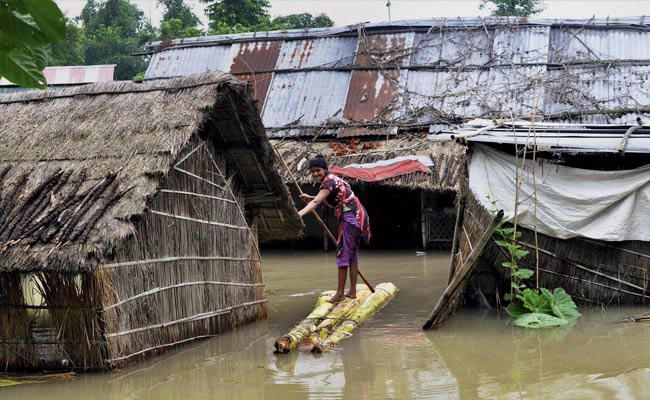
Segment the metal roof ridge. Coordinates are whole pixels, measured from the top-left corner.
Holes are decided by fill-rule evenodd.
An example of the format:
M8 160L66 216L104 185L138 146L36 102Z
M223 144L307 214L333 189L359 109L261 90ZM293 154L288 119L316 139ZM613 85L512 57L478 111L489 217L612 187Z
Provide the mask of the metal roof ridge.
M160 50L172 47L199 45L216 45L223 42L242 41L299 39L314 37L324 38L357 31L360 28L367 30L372 30L384 28L391 29L405 28L404 29L440 27L463 27L517 25L569 26L573 25L580 26L588 25L595 26L611 26L615 27L628 26L643 26L650 30L650 16L632 16L615 18L608 17L604 18L563 19L553 18L505 17L450 17L427 19L402 20L386 22L360 22L356 24L321 28L306 28L285 30L263 31L184 38L151 42L147 47L151 50Z

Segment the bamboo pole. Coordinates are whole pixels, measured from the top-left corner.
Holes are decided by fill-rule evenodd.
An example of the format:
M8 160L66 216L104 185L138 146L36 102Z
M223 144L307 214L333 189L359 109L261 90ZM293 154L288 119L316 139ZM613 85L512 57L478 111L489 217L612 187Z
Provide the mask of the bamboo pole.
M275 152L281 161L294 184L297 190L300 195L305 195L296 179L292 173L289 167L275 146L274 148ZM312 213L316 219L323 228L332 242L338 247L338 241L331 232L322 220L318 214L314 209ZM357 267L357 272L359 276L370 290L373 294L375 291L374 287L370 283L361 272Z
M461 229L465 200L465 196L462 188L458 193L457 204L457 209L455 225L454 229L452 246L450 266L449 270L448 279L448 285L452 281L455 271L455 266L459 243L460 227Z
M477 244L471 252L466 260L458 271L454 276L451 282L445 290L430 314L429 318L422 327L423 330L427 330L435 324L437 326L442 322L439 318L446 305L458 294L457 290L468 274L471 270L475 262L481 254L493 233L497 227L503 216L503 210L500 210L495 216L485 231L481 236Z

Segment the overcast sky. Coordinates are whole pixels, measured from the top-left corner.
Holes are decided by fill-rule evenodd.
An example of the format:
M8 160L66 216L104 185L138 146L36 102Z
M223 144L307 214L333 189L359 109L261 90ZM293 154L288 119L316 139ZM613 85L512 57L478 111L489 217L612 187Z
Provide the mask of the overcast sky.
M314 15L324 13L334 20L336 25L346 25L364 21L377 22L388 20L388 13L385 0L271 0L271 16L308 12ZM613 17L650 15L650 0L545 0L546 10L535 17L554 18L568 18ZM479 9L480 0L391 0L391 20L427 18L488 16L490 12ZM157 0L130 0L141 8L154 25L158 25L162 12ZM78 16L87 0L55 0L62 10L72 17ZM203 13L203 4L196 0L186 0L205 24L207 20Z

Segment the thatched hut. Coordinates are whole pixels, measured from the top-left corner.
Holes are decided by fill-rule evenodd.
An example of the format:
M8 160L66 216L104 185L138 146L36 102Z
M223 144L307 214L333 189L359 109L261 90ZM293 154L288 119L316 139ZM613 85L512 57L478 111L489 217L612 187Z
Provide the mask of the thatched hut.
M5 370L66 367L86 370L119 367L180 344L213 335L249 321L265 317L267 312L257 239L294 238L303 227L280 176L273 170L274 156L246 84L220 72L145 83L111 82L57 91L23 93L0 97L0 154L0 242L0 363Z

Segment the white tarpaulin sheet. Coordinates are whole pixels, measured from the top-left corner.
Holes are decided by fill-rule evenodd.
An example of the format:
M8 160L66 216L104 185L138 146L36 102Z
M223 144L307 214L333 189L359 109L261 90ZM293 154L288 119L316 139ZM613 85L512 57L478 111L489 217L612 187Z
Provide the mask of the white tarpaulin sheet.
M492 209L488 195L497 202L497 206L513 219L515 206L516 177L519 170L522 180L518 210L518 223L531 230L536 226L539 233L564 239L578 236L607 241L637 240L650 242L650 165L631 170L619 171L598 171L574 168L527 160L521 174L522 160L481 145L476 145L469 168L469 185L474 196L488 209ZM535 199L534 190L537 185L537 206L536 225L534 213ZM535 178L533 181L533 165L535 169Z

